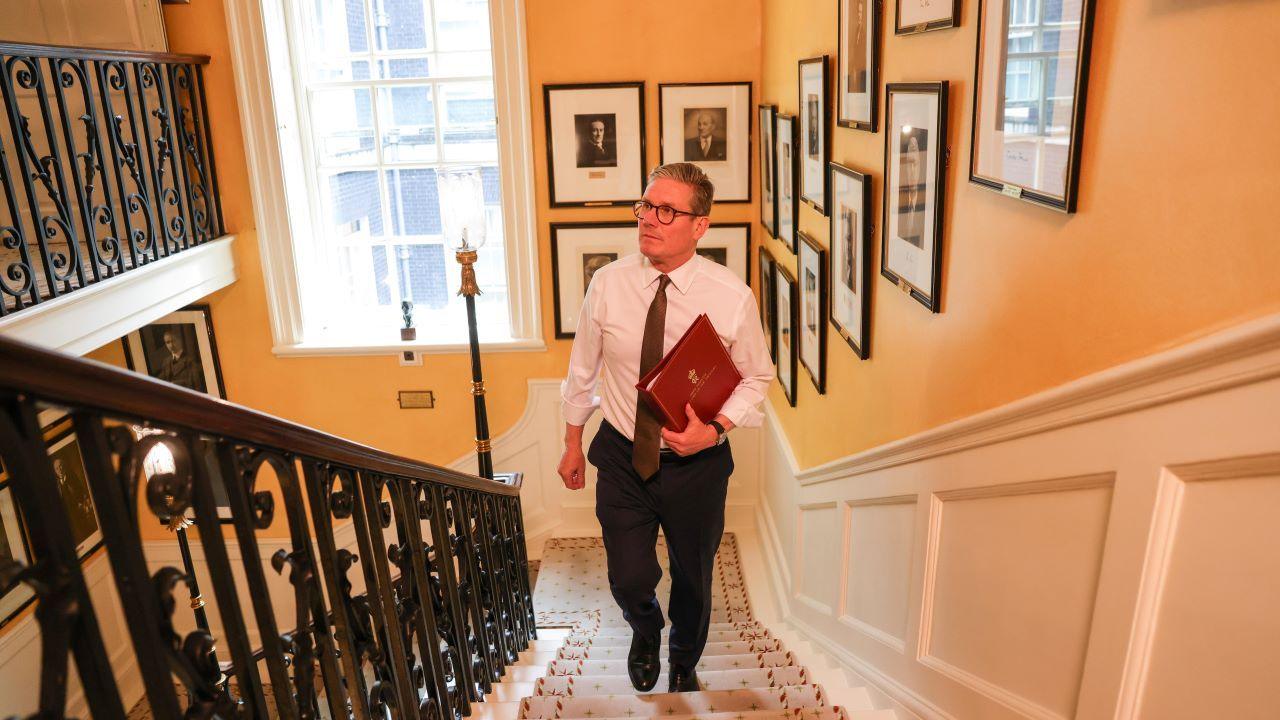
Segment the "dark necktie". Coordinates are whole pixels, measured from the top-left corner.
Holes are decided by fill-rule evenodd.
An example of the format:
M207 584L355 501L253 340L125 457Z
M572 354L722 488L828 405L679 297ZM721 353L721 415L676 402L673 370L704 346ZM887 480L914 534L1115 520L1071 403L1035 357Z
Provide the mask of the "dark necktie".
M637 391L637 404L632 461L633 467L643 480L647 480L657 472L659 467L659 457L660 421ZM663 353L666 310L667 306L666 289L670 282L670 277L664 274L659 277L659 286L647 314L643 336L639 374L642 378L660 361Z

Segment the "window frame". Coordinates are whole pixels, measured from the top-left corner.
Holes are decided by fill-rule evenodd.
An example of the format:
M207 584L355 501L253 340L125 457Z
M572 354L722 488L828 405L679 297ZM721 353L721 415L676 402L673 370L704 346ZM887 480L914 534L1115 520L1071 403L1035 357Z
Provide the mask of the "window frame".
M410 349L433 353L468 352L468 343L398 342L389 328L387 343L317 341L304 337L305 313L324 307L321 300L304 295L316 292L316 283L305 284L299 276L317 260L308 243L293 242L295 237L311 236L321 210L312 202L316 178L307 165L308 126L299 108L305 107L305 83L295 69L297 48L291 47L285 31L293 20L284 0L227 0L225 7L239 109L275 356L307 356L395 354ZM540 351L546 349L541 326L533 163L525 26L525 0L489 0L500 189L502 201L511 339L484 343L485 351Z

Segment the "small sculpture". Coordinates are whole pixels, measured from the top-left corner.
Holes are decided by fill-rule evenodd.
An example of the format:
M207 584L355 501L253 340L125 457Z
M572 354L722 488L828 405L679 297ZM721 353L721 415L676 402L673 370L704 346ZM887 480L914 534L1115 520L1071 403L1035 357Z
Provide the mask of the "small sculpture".
M413 327L413 323L412 313L413 305L412 301L406 299L401 301L401 309L404 326L400 331L402 341L409 341L416 340L416 328Z

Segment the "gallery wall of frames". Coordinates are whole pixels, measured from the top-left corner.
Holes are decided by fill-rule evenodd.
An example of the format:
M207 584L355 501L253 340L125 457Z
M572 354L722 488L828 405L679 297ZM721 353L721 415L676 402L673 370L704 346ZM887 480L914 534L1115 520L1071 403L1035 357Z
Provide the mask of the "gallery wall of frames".
M886 33L923 47L961 26L961 3L911 0L831 0L838 20L830 54L795 57L796 97L766 92L758 105L760 228L777 242L760 242L756 262L762 320L776 361L784 397L796 407L798 375L802 367L819 395L827 392L827 352L849 352L861 361L871 358L876 284L905 293L926 313L943 313L948 184L965 181L1051 213L1075 213L1094 6L1093 0L966 0L978 4L974 69L934 78L894 77L883 73ZM845 157L832 149L839 134L883 135L880 165ZM954 86L972 94L971 118L952 118ZM803 214L824 218L826 241L801 229ZM959 144L949 126L955 122L973 129ZM828 350L828 332L840 337Z

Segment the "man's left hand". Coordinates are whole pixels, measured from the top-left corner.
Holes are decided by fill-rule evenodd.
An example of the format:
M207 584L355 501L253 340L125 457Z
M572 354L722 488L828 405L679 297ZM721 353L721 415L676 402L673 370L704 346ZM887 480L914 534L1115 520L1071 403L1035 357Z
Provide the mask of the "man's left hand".
M701 421L690 404L686 404L686 410L688 422L684 431L679 433L674 432L664 427L661 430L661 435L669 447L679 455L684 456L691 455L716 444L719 436L715 428Z

